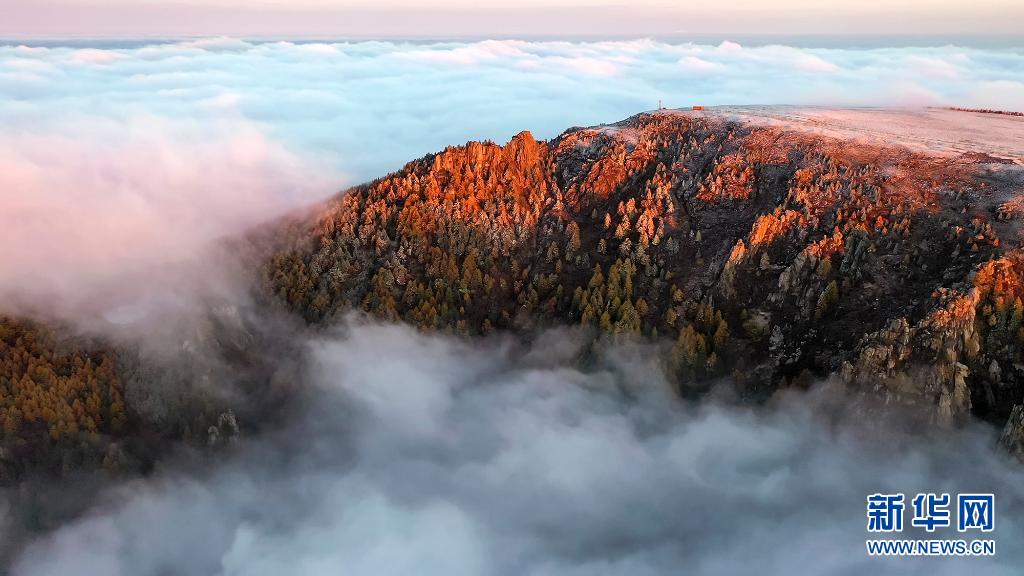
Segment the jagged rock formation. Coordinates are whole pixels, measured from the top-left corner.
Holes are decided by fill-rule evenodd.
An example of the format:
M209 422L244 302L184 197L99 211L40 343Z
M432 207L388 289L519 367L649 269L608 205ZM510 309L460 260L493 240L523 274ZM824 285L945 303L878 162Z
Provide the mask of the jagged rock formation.
M400 171L342 194L311 219L285 225L285 244L265 266L268 290L313 324L354 308L423 327L472 334L558 323L590 325L597 332L673 341L665 361L685 393L698 393L714 381L730 378L741 396L763 398L780 388L832 377L893 402L925 406L936 422L955 423L971 413L1002 423L1024 399L1022 261L1012 207L1020 203L1019 164L978 154L949 158L733 120L723 115L662 112L639 115L614 125L571 129L548 143L523 132L505 146L474 142L413 161Z
M1024 405L1018 405L1013 408L1001 435L1000 444L1012 455L1022 462L1024 462Z

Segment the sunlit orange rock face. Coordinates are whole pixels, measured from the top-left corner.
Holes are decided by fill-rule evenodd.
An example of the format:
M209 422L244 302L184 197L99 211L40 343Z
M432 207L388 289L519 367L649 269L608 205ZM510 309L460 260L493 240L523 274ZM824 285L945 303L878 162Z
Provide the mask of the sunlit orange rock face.
M742 397L763 398L782 387L803 386L829 378L894 402L928 407L934 421L955 423L971 412L995 420L1005 419L1014 405L1024 402L1022 258L1014 206L1020 204L1019 167L984 155L938 158L897 148L843 141L780 128L736 123L721 117L660 111L606 126L575 128L546 143L523 132L507 144L471 143L411 162L400 171L346 192L312 219L287 226L286 243L266 267L269 290L310 321L319 322L352 308L432 329L472 334L564 324L670 342L664 366L686 394L726 379Z

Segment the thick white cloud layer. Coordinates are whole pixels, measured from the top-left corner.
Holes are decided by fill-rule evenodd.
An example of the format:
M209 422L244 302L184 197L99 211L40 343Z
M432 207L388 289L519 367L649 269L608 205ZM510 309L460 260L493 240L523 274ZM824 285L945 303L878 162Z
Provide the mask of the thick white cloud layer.
M125 276L152 276L154 270L189 257L209 241L352 184L384 174L414 157L471 139L505 140L524 128L550 138L569 126L614 121L664 102L668 106L757 103L914 105L935 104L1011 108L1024 102L1024 52L951 47L864 50L812 49L772 46L669 44L648 40L591 43L500 41L465 43L253 43L231 38L211 38L172 43L99 43L64 46L45 44L0 46L0 239L6 255L0 261L0 298L53 307L54 296L72 308L117 285L135 287Z
M887 574L898 575L1016 574L1024 558L1024 495L1018 468L994 453L985 430L936 431L929 437L908 435L857 415L848 399L825 390L781 400L774 408L758 411L711 405L689 407L674 399L649 349L620 347L601 353L593 370L577 369L578 341L570 331L549 332L528 350L505 340L479 345L424 335L405 327L349 324L343 333L310 343L307 364L315 404L297 425L274 438L249 443L201 478L169 473L116 490L86 517L34 543L13 568L16 576L281 575L584 575ZM996 558L880 559L866 555L865 495L877 492L996 492ZM956 537L957 532L930 535L909 527L905 537Z
M505 139L525 128L547 138L572 125L612 121L655 106L659 99L670 107L695 104L952 105L1014 108L1024 101L1024 50L985 50L950 46L933 48L811 49L775 45L748 47L729 41L718 45L670 44L649 40L613 42L536 42L511 40L464 43L354 42L336 43L252 43L230 38L213 38L170 44L134 45L128 48L48 48L17 46L0 47L0 123L39 131L56 122L73 131L83 116L124 120L140 114L210 121L230 119L250 121L290 146L327 154L356 181L372 178L416 156L473 138Z

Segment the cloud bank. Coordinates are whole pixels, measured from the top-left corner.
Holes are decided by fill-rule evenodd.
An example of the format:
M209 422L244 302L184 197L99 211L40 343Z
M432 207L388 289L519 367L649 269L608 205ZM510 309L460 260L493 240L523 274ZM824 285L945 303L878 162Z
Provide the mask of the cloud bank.
M757 411L712 404L690 406L675 400L648 348L623 346L602 351L592 369L579 369L577 338L569 331L548 332L531 348L500 339L476 346L399 327L349 322L335 334L310 341L305 359L314 401L293 426L262 440L250 440L208 474L192 476L169 472L114 490L91 514L35 542L14 565L13 575L273 575L280 574L425 575L766 574L1015 574L1024 558L1024 493L1017 468L990 451L991 437L979 429L939 433L926 439L862 419L835 390L784 398L772 409ZM969 491L997 492L997 557L981 559L877 559L865 555L865 495L880 491Z
M0 186L6 193L0 203L0 244L6 248L0 263L0 294L9 299L7 303L64 315L98 304L122 307L159 294L169 280L183 272L218 239L233 235L270 217L318 199L332 189L326 172L271 141L249 122L230 120L213 126L195 121L138 115L121 122L100 118L76 118L71 126L52 126L42 129L13 129L0 137Z
M124 119L143 112L171 118L207 119L242 118L265 128L272 137L300 150L326 153L356 181L373 178L419 155L471 139L505 139L526 128L548 138L571 126L613 121L655 106L660 98L668 107L694 104L954 105L1012 109L1024 99L1024 48L995 50L950 46L927 48L833 49L796 48L778 45L745 46L729 41L718 45L674 44L650 40L591 42L541 42L513 40L435 43L403 42L249 42L231 38L213 38L172 43L97 43L72 47L44 44L0 47L0 95L8 105L0 114L4 125L24 125L42 118L61 117L70 122L80 115Z

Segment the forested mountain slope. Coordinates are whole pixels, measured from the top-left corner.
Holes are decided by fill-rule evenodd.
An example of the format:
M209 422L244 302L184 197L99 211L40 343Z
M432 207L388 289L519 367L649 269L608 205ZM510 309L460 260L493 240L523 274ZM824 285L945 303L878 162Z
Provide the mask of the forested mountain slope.
M931 154L902 147L861 142L778 122L760 123L724 114L658 111L610 125L572 129L546 143L522 132L506 145L474 142L415 160L393 174L342 193L323 206L231 241L244 261L258 272L257 299L211 304L203 321L144 355L129 338L82 337L69 327L20 318L0 317L0 485L21 482L37 471L61 475L80 469L136 472L148 469L168 445L214 446L274 419L293 395L304 338L353 310L467 338L505 330L528 338L544 326L579 325L596 342L633 338L653 343L682 397L697 397L718 385L753 403L763 401L781 388L803 388L828 378L868 397L922 408L927 422L954 425L972 414L1006 428L1006 443L1024 452L1024 281L1018 219L1024 209L1024 160L982 153Z
M891 401L925 406L937 422L954 423L973 413L1001 424L1024 397L1024 368L1021 364L1024 255L1020 250L1017 218L1023 192L1020 161L981 154L929 155L902 147L865 143L787 127L738 121L722 114L657 111L605 126L572 129L549 142L539 142L524 131L504 146L476 141L413 161L394 174L343 193L313 217L288 223L283 246L265 266L265 280L273 294L312 323L323 323L352 308L422 327L470 335L556 324L590 325L596 334L634 335L667 342L665 361L684 394L699 393L715 382L730 382L741 396L762 399L780 387L805 386L828 376Z

